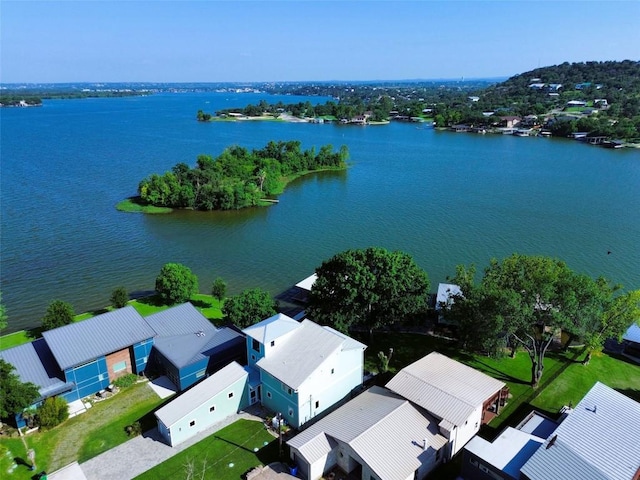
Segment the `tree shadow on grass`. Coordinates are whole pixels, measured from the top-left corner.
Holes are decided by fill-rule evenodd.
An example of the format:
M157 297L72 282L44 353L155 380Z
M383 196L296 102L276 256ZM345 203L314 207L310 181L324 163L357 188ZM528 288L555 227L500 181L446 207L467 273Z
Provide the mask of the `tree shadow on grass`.
M529 385L530 382L513 376L488 364L478 360L475 358L474 364L482 365L482 369L496 379L517 384Z
M256 455L260 462L264 465L268 465L271 463L280 461L285 462L289 459L288 451L288 446L283 442L283 449L282 456L280 456L279 447L279 442L277 438L270 442L270 443L259 450Z
M27 339L31 340L35 340L41 337L42 337L42 332L45 330L41 327L36 327L29 329L25 330L25 335Z
M155 290L137 290L139 291L134 291L129 294L131 300L135 300L143 304L155 306L162 306L163 304L160 298L156 293Z
M640 390L638 389L626 388L627 389L620 388L616 388L615 390L620 393L638 402L640 402Z
M215 306L211 303L203 300L201 300L192 299L188 301L195 307L198 308L211 308Z

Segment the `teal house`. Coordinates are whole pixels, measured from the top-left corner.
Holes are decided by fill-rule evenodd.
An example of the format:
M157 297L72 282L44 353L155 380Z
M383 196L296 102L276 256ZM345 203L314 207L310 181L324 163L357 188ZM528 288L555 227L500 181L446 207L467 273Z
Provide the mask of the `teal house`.
M280 413L287 424L297 428L332 407L362 385L365 345L329 327L319 325L307 319L300 322L280 313L243 330L246 336L249 379L248 390L250 403L261 402L264 407L276 413Z
M236 413L248 405L248 392L247 388L248 374L237 362L233 362L184 392L176 398L155 412L159 432L166 443L173 447L187 440L202 431Z

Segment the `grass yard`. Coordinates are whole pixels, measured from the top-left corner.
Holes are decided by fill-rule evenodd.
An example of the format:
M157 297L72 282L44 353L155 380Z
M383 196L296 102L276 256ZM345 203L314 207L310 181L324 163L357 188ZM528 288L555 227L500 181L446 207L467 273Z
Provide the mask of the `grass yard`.
M217 480L239 480L250 470L259 465L265 465L279 460L278 449L278 440L269 434L262 423L249 420L241 419L206 438L136 478L142 480L160 480L165 479L188 478L188 466L192 465L193 471L192 477L197 478Z
M0 446L8 449L12 454L0 457L0 477L7 480L29 480L33 474L28 467L26 451L29 447L35 450L37 471L53 471L74 461L83 462L128 440L124 427L136 421L142 421L144 430L151 428L155 424L149 414L163 402L146 383L140 383L122 390L117 395L96 404L86 412L68 420L63 424L49 431L37 432L24 437L27 448L20 438L0 438ZM10 473L4 474L10 470L14 464L18 464Z

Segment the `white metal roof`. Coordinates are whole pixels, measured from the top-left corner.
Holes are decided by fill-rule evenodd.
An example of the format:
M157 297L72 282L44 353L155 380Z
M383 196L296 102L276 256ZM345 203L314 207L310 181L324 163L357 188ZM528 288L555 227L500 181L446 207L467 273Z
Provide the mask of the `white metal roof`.
M195 409L209 401L229 387L238 380L248 377L248 373L237 362L233 362L183 393L166 405L155 412L155 415L163 424L169 428L184 417L188 415Z
M537 450L545 440L535 436L521 431L511 427L507 427L492 443L476 435L464 448L493 466L509 474L514 478L519 478L519 471L522 466Z
M495 379L485 374L436 352L432 352L428 355L404 368L389 381L386 386L393 391L424 408L432 414L455 425L462 425L468 419L472 412L504 387L505 383Z
M268 356L264 357L257 362L257 366L293 389L298 389L333 353L342 349L346 341L344 337L322 327L309 320L304 320L286 341L271 351Z
M311 291L313 285L317 279L317 273L316 275L315 273L310 276L299 282L295 285L296 287L309 291Z
M264 345L268 344L272 341L284 336L300 327L300 323L286 315L281 313L279 313L271 317L244 329L243 332L248 336L257 340Z
M582 479L631 480L640 468L640 404L598 381L560 425L551 437L530 459L520 470L531 480L566 480Z
M355 452L374 472L382 480L394 480L407 478L420 466L425 457L432 455L446 444L447 440L438 433L437 424L427 414L404 399L381 387L373 387L311 426L292 439L287 443L293 448L297 449L306 461L312 463L328 453L336 445L335 440L348 444ZM423 443L426 439L427 449L423 449Z
M452 302L453 300L451 297L462 294L460 286L453 284L439 283L436 299L436 309L440 309L442 304L448 304L450 297Z

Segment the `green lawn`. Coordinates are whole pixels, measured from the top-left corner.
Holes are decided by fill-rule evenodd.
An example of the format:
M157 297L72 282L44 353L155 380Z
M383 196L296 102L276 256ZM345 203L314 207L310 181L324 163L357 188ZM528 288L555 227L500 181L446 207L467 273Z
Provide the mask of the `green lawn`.
M223 314L221 310L223 303L214 298L210 295L202 294L196 294L190 301L203 315L217 325L222 323ZM0 337L0 350L6 349L33 341L41 336L41 328L33 328L35 329L23 330L6 335ZM170 306L161 304L156 296L151 296L127 302L132 306L144 317L157 312L170 308ZM105 307L80 314L73 317L76 322L88 319L107 312L113 310L113 307Z
M145 430L155 425L149 414L163 402L146 383L140 383L122 390L111 398L97 403L86 412L70 419L63 424L49 431L37 432L24 437L27 447L35 450L38 470L53 471L74 461L83 462L128 440L124 427L135 421L142 421ZM8 472L12 465L17 463L17 468L1 478L9 480L28 480L33 474L26 464L26 448L20 438L1 438L0 445L11 452L10 456L5 455L0 458L0 473Z
M278 440L268 433L263 424L259 422L241 419L208 437L141 475L135 478L154 480L184 478L188 478L187 471L188 465L193 465L194 471L193 478L197 478L217 480L239 480L254 467L278 461Z

